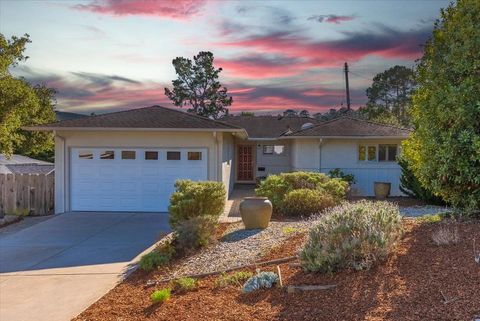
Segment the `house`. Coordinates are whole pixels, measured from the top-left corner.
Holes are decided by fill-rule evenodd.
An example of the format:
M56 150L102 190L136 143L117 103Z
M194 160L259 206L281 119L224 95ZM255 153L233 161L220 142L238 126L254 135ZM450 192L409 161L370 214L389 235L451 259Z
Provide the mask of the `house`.
M400 195L399 186L400 169L394 158L399 152L400 142L408 136L409 130L374 123L347 117L325 122L320 122L309 118L260 116L233 116L217 121L173 109L157 106L143 108L80 118L24 128L30 130L53 131L55 135L55 200L57 213L69 211L167 211L175 180L182 179L223 181L230 194L235 183L254 183L256 179L273 173L300 170L327 172L337 167L355 175L357 181L353 190L360 195L373 195L373 181L387 181L392 183L392 195Z
M48 174L54 171L54 164L48 162L42 161L25 156L15 154L8 158L4 154L0 154L0 174Z

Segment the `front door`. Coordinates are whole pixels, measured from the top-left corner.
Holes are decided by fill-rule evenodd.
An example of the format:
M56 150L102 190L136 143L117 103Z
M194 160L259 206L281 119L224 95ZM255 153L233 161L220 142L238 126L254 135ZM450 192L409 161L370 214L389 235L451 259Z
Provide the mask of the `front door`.
M254 145L237 145L237 181L246 181L250 182L254 180L253 152Z

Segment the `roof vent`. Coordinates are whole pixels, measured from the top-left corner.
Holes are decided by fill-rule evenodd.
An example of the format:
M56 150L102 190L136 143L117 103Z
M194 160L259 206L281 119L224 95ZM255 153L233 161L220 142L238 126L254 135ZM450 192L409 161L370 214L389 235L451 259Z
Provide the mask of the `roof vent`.
M306 123L301 126L301 130L303 130L311 127L315 125L312 123Z

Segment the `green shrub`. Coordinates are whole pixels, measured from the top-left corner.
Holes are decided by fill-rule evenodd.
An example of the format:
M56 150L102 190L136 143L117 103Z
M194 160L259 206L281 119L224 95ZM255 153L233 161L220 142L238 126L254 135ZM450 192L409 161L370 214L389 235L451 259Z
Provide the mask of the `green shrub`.
M226 198L226 193L223 183L219 182L195 182L188 180L178 180L175 184L175 192L171 195L169 208L170 216L170 225L173 231L175 239L175 246L177 250L186 252L208 245L213 239L218 219L224 210Z
M338 202L345 197L348 190L348 183L338 178L330 178L326 175L322 173L310 172L295 172L291 173L284 173L277 175L270 175L258 185L260 186L255 190L257 195L267 197L272 203L274 212L283 212L283 204L285 196L290 192L294 190L302 189L321 190L329 194Z
M346 268L363 269L368 269L377 261L386 257L394 248L402 233L402 219L399 213L398 206L388 202L379 202L361 201L356 203L348 203L334 208L320 218L316 225L310 230L309 238L301 253L302 267L308 271L331 272Z
M239 271L229 275L225 274L225 273L221 275L216 279L215 284L218 287L225 287L231 285L239 285L244 281L248 279L253 276L253 272L243 271Z
M155 303L161 303L165 302L169 300L171 295L171 289L169 288L165 288L163 289L154 291L150 296L152 302Z
M428 203L428 204L445 205L445 202L440 197L436 196L430 191L423 187L420 182L415 176L412 170L411 170L407 161L404 157L399 157L398 162L401 168L402 174L400 178L400 185L399 187L402 192L407 195L424 201Z
M329 207L333 207L336 203L335 199L329 194L322 190L313 190L304 188L291 191L286 195L283 201L283 213L290 216L306 216L318 213Z
M151 252L142 256L140 260L139 265L140 269L141 269L148 272L154 270L156 267L166 265L170 261L171 257L172 256L165 253L160 253L159 251L155 250Z
M356 183L355 176L352 174L348 174L344 173L341 169L337 168L334 169L329 171L328 174L330 178L339 178L345 181L350 185L354 184Z
M174 290L177 292L183 293L191 291L197 288L197 281L195 278L187 277L181 277L183 278L176 279L172 282Z

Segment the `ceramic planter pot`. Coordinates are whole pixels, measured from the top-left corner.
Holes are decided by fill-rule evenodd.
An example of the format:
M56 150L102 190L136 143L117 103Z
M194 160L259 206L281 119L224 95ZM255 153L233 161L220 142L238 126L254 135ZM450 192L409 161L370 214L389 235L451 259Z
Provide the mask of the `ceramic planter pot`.
M374 190L375 198L378 199L384 199L388 197L390 193L391 187L391 183L385 182L374 182Z
M264 197L245 197L241 202L239 207L241 216L246 229L263 229L268 227L271 218L272 212L272 205L268 198Z

